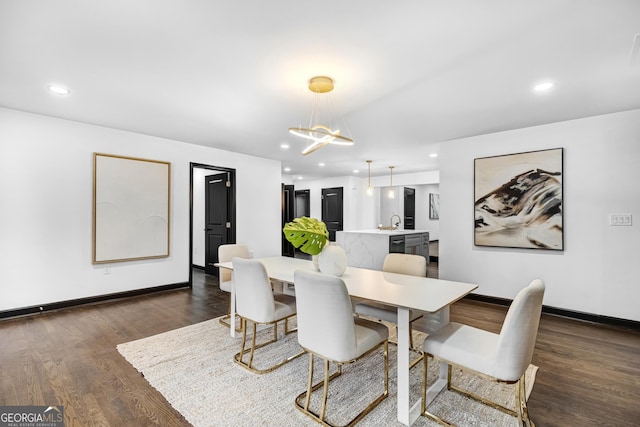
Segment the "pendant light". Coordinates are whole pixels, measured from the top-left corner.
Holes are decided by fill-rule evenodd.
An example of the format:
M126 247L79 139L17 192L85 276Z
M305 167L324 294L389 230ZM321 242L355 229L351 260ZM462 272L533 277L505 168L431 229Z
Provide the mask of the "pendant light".
M393 186L393 181L392 179L394 166L389 166L390 170L390 187L388 193L388 198L390 199L394 199L395 197L395 192Z
M366 161L368 164L368 180L367 195L370 196L373 194L373 188L371 185L371 166L372 160L366 160Z
M292 127L288 128L290 133L305 139L310 142L302 152L303 155L307 155L328 144L345 145L354 145L353 139L349 137L343 119L338 120L333 110L333 100L330 92L334 89L334 82L332 78L324 76L317 76L310 79L308 89L314 93L315 97L308 124L306 126ZM342 122L340 126L338 122Z

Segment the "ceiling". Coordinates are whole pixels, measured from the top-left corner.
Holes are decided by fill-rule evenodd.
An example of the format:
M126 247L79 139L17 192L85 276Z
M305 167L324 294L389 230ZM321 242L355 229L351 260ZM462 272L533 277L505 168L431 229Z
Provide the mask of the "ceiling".
M355 168L366 177L366 160L372 160L372 176L388 174L391 164L395 174L439 169L437 158L430 158L447 140L632 109L640 108L640 52L632 54L635 34L640 33L640 0L547 0L531 1L495 0L409 1L395 2L363 0L313 2L309 1L117 0L102 1L42 0L22 1L0 0L0 106L279 160L296 177L313 178L352 175ZM354 147L327 146L305 157L300 154L306 143L286 131L307 121L313 97L306 84L314 75L326 75L335 79L335 111L343 117L355 141ZM549 78L556 86L545 94L531 92L533 85ZM47 86L54 83L68 87L72 94L62 97L48 93ZM287 151L280 148L282 142L291 145Z

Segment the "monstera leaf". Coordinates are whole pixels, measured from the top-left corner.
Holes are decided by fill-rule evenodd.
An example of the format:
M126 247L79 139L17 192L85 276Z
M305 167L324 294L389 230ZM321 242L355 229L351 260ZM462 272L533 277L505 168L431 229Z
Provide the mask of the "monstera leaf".
M284 226L283 231L286 239L301 251L310 255L318 255L327 243L329 235L325 223L314 218L301 217L295 219Z

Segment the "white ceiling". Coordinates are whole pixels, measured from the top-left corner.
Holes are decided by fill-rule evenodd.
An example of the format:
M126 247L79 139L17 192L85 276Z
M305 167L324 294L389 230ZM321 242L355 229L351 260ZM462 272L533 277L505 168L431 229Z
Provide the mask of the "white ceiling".
M140 0L76 1L70 0L0 0L0 106L276 159L306 178L351 175L356 168L366 177L366 159L373 160L372 175L387 175L389 165L395 165L394 174L438 169L438 162L428 157L446 140L626 110L640 108L640 57L630 64L634 36L640 32L640 0L464 0L440 1L410 0L398 2L363 0L288 1ZM306 143L287 132L287 128L307 121L313 95L306 89L309 77L327 74L335 79L334 99L337 111L343 116L356 143L353 147L327 146L305 158L299 154ZM546 78L555 82L555 88L544 95L531 92L532 85ZM64 84L73 92L63 98L46 92L50 83ZM278 147L285 141L292 146L287 152Z

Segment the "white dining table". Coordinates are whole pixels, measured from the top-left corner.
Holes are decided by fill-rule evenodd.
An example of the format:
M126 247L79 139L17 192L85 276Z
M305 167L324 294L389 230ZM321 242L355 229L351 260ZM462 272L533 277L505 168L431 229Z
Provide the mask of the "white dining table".
M438 321L434 323L436 329L449 322L449 306L476 289L477 285L473 284L399 274L354 267L348 267L342 276L351 297L373 301L397 307L398 327L397 376L398 391L397 402L397 411L398 421L409 427L420 416L421 398L411 404L409 392L410 346L409 310L418 310L428 313L437 313ZM294 272L298 270L315 271L312 261L288 257L277 256L258 259L263 263L270 278L283 283L285 287L294 287ZM427 403L428 405L447 384L447 365L441 362L439 379L427 389ZM232 288L231 297L231 315L230 324L235 326L235 296ZM234 269L232 262L214 264L220 268ZM235 327L230 327L230 335L236 337Z

